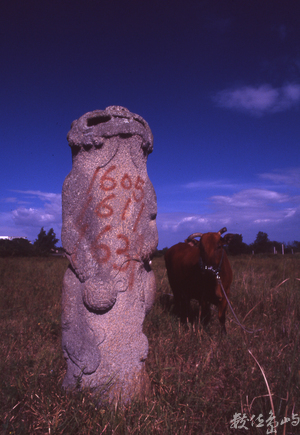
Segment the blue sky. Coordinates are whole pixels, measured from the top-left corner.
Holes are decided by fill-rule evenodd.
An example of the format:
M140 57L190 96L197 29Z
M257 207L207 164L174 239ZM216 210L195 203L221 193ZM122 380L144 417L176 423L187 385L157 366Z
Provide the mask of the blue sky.
M64 179L71 169L71 153L66 138L72 121L87 112L113 105L121 105L142 116L149 124L154 136L154 150L148 159L148 172L157 194L158 208L159 249L177 243L193 232L217 231L225 225L231 233L242 234L244 242L252 243L260 230L266 232L271 240L285 242L300 240L300 168L299 153L300 131L300 6L298 1L254 0L150 0L139 1L61 0L2 0L0 7L0 69L1 91L0 138L1 148L0 235L25 236L34 241L42 225L47 230L53 227L59 238L61 227L61 190Z

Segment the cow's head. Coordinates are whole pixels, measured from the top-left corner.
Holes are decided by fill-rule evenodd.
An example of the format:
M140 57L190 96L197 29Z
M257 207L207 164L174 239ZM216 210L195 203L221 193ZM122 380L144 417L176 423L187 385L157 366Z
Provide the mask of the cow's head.
M222 255L223 246L229 243L233 236L233 234L228 234L223 237L221 237L223 233L227 231L226 226L217 232L199 233L194 233L187 238L185 242L190 243L197 237L200 237L200 241L195 245L199 247L200 255L204 263L208 266L216 266L221 261Z

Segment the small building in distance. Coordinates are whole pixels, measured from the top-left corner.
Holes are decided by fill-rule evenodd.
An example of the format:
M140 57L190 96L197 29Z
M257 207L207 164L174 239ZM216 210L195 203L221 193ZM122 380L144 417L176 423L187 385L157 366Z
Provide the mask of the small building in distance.
M0 236L0 240L11 240L9 241L16 239L26 239L27 241L27 237L23 236L16 237L14 236Z

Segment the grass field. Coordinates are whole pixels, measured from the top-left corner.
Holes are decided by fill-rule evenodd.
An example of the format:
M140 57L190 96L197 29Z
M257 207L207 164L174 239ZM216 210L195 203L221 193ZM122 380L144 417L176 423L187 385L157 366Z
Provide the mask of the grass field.
M150 347L146 367L151 380L151 391L144 401L135 401L123 409L100 408L96 406L89 391L80 391L66 395L61 388L66 369L61 349L60 304L62 279L68 264L65 258L0 258L0 326L1 342L0 365L0 434L7 434L183 434L261 434L274 433L277 421L277 434L300 434L300 256L278 256L247 256L230 258L235 278L231 288L231 302L238 318L249 329L264 329L253 334L246 333L236 324L233 316L229 311L226 319L227 337L221 336L217 313L213 311L211 324L206 331L198 323L182 325L165 302L165 295L171 292L166 277L163 258L155 258L152 263L157 282L157 295L154 307L143 323Z

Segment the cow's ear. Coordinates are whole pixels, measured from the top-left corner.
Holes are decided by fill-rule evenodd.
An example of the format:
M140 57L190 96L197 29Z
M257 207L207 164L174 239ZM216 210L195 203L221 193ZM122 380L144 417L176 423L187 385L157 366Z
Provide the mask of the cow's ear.
M223 238L221 238L223 246L224 245L228 245L230 243L234 236L234 234L228 233L230 234L226 234Z

